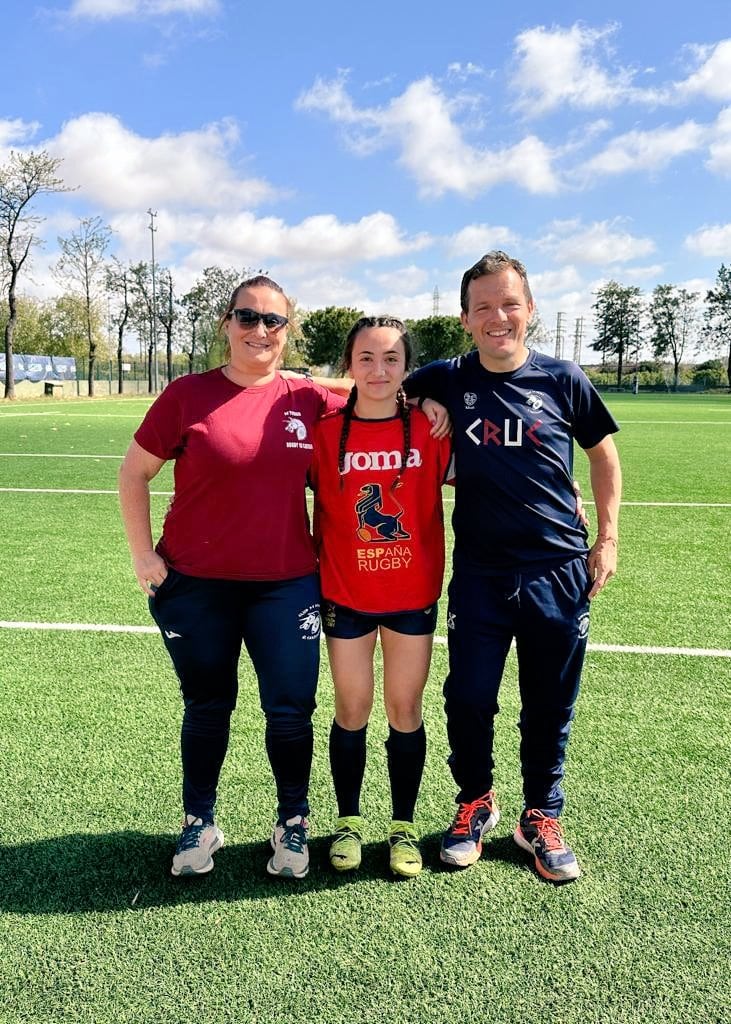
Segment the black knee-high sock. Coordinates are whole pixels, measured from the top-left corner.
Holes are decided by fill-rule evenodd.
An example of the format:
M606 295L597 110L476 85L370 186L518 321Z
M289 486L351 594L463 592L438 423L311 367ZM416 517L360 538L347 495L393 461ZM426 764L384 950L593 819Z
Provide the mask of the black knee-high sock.
M422 778L426 755L426 732L423 724L414 732L399 732L389 725L389 735L385 745L387 751L388 769L391 789L393 812L393 819L401 821L413 821L415 807Z
M359 803L366 762L366 737L367 725L358 730L346 730L333 721L330 734L329 747L331 769L334 785L339 817L360 815L360 807Z

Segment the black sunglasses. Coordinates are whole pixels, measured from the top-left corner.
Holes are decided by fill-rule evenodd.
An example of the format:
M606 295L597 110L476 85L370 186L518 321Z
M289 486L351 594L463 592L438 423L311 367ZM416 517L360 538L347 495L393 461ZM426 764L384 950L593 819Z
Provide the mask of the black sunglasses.
M278 314L270 312L261 313L249 308L235 308L228 315L229 320L234 317L240 326L247 329L255 328L261 320L267 331L277 331L289 323L288 318Z

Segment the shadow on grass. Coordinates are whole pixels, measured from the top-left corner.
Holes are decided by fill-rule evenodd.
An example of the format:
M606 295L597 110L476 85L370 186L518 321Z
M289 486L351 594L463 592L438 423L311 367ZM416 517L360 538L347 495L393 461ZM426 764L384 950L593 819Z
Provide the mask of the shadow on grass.
M391 879L386 842L363 845L363 860L359 871L335 874L328 862L329 837L310 840L311 864L309 875L303 880L274 879L266 873L266 864L271 852L268 842L225 845L215 856L215 870L206 876L174 879L169 872L174 845L171 835L154 835L129 831L99 835L71 834L2 849L3 881L0 897L0 910L22 914L55 914L131 910L208 902L231 902L331 890L368 881ZM438 835L426 837L423 845L425 866L438 870Z

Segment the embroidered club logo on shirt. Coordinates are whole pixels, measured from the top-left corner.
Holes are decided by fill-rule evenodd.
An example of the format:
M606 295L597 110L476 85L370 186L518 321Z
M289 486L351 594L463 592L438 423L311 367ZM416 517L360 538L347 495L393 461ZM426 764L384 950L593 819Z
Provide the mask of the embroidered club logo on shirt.
M299 412L295 411L285 411L284 426L285 432L294 436L297 440L286 440L286 448L294 448L312 450L313 446L307 439L308 435L307 427L303 421Z

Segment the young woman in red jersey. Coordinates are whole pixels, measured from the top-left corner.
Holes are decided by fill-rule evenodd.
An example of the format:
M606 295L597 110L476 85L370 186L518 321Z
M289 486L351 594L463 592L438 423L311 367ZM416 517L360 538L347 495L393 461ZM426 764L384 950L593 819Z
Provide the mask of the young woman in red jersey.
M224 367L175 379L153 403L129 448L120 473L120 500L135 572L179 678L184 704L181 738L184 822L171 867L174 876L205 874L213 868L212 854L223 844L223 834L213 820L217 786L228 743L230 717L237 701L237 666L243 643L255 670L266 723L265 744L277 787L278 808L267 869L274 876L303 878L310 865L307 844L308 787L312 757L312 717L319 666L320 610L316 560L304 502L306 475L312 453L312 429L321 415L342 405L343 399L310 381L282 377L277 368L285 342L290 305L279 284L262 275L242 282L232 295L221 324L231 351ZM175 461L175 491L158 544L153 548L150 520L149 484L167 460Z
M366 731L374 696L374 652L379 634L383 653L384 701L390 727L386 746L393 810L389 834L390 868L398 876L418 875L422 865L413 818L425 760L426 738L422 716L422 696L428 674L444 565L444 541L441 489L450 461L450 440L435 440L425 413L407 404L401 385L413 355L404 323L392 317L363 317L353 326L346 343L342 364L355 383L344 408L323 418L315 428L315 450L310 475L315 494L315 538L320 560L323 624L335 690L335 715L330 734L330 757L339 815L330 852L331 865L339 872L359 867L364 826L359 804L366 759Z

